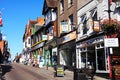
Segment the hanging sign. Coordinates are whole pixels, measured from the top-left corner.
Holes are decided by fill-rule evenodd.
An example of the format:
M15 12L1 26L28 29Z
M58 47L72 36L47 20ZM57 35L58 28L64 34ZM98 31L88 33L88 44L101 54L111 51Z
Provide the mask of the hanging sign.
M99 32L97 31L101 31L100 30L99 22L98 21L94 21L94 31Z

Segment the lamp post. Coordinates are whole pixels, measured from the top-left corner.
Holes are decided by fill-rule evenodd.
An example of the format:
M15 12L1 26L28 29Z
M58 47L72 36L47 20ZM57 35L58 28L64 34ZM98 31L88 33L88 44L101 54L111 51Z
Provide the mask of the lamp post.
M109 56L108 54L110 62L110 64L109 64L111 68L110 71L111 72L112 69L112 71L112 79L110 80L115 80L114 69L112 62L112 55L110 55L114 53L110 51L112 51L112 48L107 48ZM108 0L108 10L104 10L108 12L108 20L109 20L108 24L110 27L111 23L111 12L112 12L110 8L110 4L111 6L110 1L111 0ZM108 36L108 33L111 39L111 32L112 34L111 30L110 33L107 28L106 30L108 31L105 31L105 36L107 34ZM109 73L110 75L111 73ZM111 79L111 76L110 77Z
M110 66L113 66L111 67L112 73L112 79L110 80L115 80L115 76L114 67L112 63L112 55L110 53L112 52L110 52L112 49L113 48L109 48L109 53L110 61ZM110 8L110 0L108 0L108 12L107 10L108 14L109 24L110 27L111 21L111 12L112 12ZM110 33L110 37L111 39L111 35ZM110 51L110 49L111 49L111 50Z

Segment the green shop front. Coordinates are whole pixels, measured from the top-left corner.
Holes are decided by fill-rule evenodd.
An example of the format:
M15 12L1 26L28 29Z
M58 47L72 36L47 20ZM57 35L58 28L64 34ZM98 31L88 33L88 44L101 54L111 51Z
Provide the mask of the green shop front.
M37 67L43 67L44 60L43 55L44 57L43 52L43 47L45 43L44 41L41 41L37 43L32 46L31 47L31 60L32 60L34 65Z
M53 66L54 64L55 57L53 56L57 56L57 47L56 40L58 39L52 39L52 40L47 42L44 47L43 51L44 55L44 61L45 59L44 64L46 66Z

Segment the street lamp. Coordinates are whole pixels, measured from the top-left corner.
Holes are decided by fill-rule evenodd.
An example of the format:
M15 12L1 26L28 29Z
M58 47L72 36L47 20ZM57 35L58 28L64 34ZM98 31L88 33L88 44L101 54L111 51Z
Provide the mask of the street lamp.
M112 72L112 77L111 75L112 79L113 80L117 80L115 78L115 74L114 67L112 61L112 55L110 55L112 49L111 47L109 52L110 60L110 64ZM110 27L111 21L111 12L114 12L110 10L110 7L111 3L110 5L110 0L108 0L108 11L107 9L108 14L109 24ZM116 4L118 7L118 3L120 2L120 0L113 0ZM110 33L110 38L111 38L111 34ZM111 33L113 32L109 32Z
M107 10L108 14L109 24L110 27L111 17L111 13L112 11L110 9L110 0L108 0L108 12ZM112 80L115 80L114 72L113 68L114 69L113 67L111 58L112 58L110 54L110 50L109 52L110 60L110 64L112 67ZM111 36L111 35L110 34L110 36ZM111 49L112 49L112 48L111 47Z
M109 55L110 64L109 64L111 68L110 70L111 73L111 69L112 69L112 80L115 80L114 72L114 68L112 64L112 59L111 52L112 54L111 50L112 52L112 48L108 48L107 47L107 51L109 49L108 54L109 54L108 57ZM110 5L110 0L108 0L108 10L104 10L108 12L108 24L109 28L111 28L110 24L111 24L111 12L114 12L112 11L111 11L110 7L111 3ZM111 37L111 32L112 34L111 30L113 29L110 29L110 32L109 29L106 28L104 31L105 31L105 37L107 33L108 34L109 34L110 39ZM111 76L110 77L111 79ZM109 74L110 74L110 73L109 73Z

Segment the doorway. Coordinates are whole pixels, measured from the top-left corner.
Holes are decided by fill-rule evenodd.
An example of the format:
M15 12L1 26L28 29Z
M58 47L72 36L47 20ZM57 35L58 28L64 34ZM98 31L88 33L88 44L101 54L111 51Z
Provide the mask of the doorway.
M105 57L104 48L102 49L98 49L97 52L97 60L98 66L98 70L106 70L106 69L105 65L106 67L105 61Z

